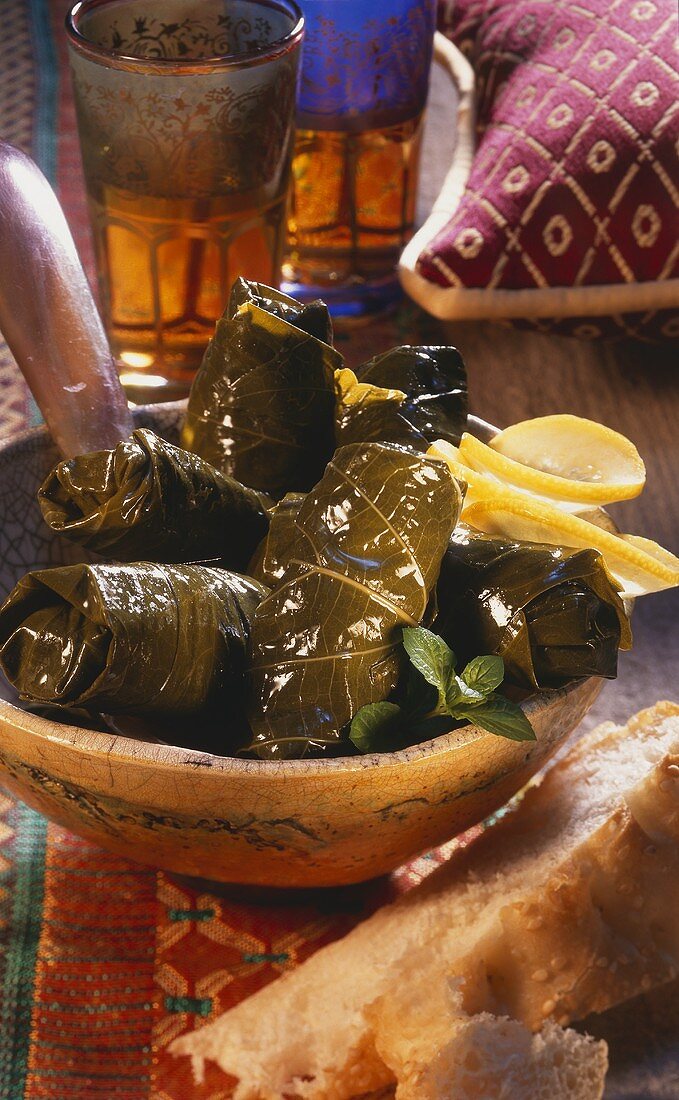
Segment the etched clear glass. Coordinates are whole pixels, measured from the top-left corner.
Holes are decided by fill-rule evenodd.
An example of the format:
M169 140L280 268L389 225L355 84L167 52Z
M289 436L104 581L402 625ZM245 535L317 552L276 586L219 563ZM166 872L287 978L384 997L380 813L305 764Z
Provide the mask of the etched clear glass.
M124 385L133 398L165 399L186 393L237 275L277 284L283 246L303 18L292 0L154 0L84 0L72 8L67 23L79 131L95 247L104 321Z

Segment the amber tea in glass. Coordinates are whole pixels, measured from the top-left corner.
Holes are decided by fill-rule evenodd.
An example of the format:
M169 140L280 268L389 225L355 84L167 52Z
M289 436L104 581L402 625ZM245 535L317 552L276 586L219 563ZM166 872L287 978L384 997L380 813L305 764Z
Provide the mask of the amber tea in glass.
M307 22L288 223L288 239L283 271L287 290L302 297L325 296L337 316L363 316L381 310L399 297L396 261L413 232L420 143L431 61L435 16L434 0L378 0L368 6L363 0L305 0L304 9Z
M127 393L138 399L164 399L186 393L237 275L277 284L285 230L285 212L294 127L295 95L303 21L299 10L291 0L235 0L227 5L210 0L87 0L74 6L67 21L79 129L105 324Z
M393 126L370 128L357 132L300 129L297 135L293 165L293 185L288 229L289 273L304 282L333 285L353 278L370 281L393 275L394 264L414 229L415 183L417 177L422 114Z

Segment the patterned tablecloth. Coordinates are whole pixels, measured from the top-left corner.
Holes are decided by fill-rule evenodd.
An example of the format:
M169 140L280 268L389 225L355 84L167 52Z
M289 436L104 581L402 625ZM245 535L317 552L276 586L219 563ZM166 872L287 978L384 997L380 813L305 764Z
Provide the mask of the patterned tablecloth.
M294 895L243 902L236 891L217 897L148 868L117 858L66 832L0 791L0 1099L13 1100L222 1100L231 1094L227 1079L214 1069L201 1088L193 1087L187 1059L174 1060L165 1050L171 1039L225 1010L345 931L376 904L417 881L437 864L443 852L422 858L382 883L309 897ZM67 0L0 0L0 135L34 157L57 190L90 278L93 266L63 29ZM38 414L8 351L0 337L0 439L38 421Z

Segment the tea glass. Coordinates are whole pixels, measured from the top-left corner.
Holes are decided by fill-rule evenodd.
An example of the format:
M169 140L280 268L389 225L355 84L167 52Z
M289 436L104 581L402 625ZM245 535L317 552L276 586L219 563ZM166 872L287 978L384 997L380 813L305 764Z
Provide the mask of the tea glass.
M155 0L80 0L69 13L66 24L86 185L93 233L104 322L127 394L136 400L165 400L186 394L236 275L272 284L278 282L285 229L285 211L294 134L295 106L304 18L292 0Z
M433 0L303 0L306 25L286 253L283 266L284 290L303 299L322 296L337 317L359 317L382 311L400 297L396 268L399 255L413 232L419 155L432 54L436 7Z

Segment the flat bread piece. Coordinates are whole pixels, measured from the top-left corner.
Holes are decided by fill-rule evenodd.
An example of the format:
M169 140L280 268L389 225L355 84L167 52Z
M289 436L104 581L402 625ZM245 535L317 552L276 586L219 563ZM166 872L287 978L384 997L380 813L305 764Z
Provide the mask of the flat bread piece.
M560 1025L604 1009L675 976L679 960L679 705L661 702L620 727L606 723L581 739L500 821L393 905L383 908L341 940L322 949L302 965L204 1027L175 1041L170 1048L177 1055L190 1055L198 1078L207 1058L240 1080L233 1100L344 1100L394 1082L395 1074L375 1047L380 1028L378 997L399 999L405 1010L418 989L429 991L434 1004L448 978L457 978L462 1008L469 1017L489 1013L517 1021L537 1033L550 1018Z
M607 1045L548 1020L536 1034L517 1021L485 1013L469 1017L462 1008L458 982L429 990L419 986L408 1003L405 1017L401 999L387 994L365 1012L369 1025L373 1028L375 1049L398 1081L394 1100L601 1100L608 1066Z
M421 1066L418 1075L405 1077L396 1089L396 1100L602 1100L608 1061L606 1043L548 1021L536 1035L518 1022L484 1013L468 1020L431 1064Z

